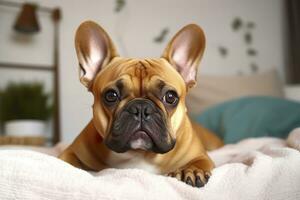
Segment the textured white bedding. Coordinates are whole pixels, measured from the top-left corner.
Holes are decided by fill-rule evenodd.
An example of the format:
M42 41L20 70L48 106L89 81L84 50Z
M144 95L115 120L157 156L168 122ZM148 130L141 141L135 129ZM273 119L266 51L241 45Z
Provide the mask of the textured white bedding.
M200 189L191 187L172 178L151 174L145 171L132 169L124 170L110 169L104 170L98 173L90 173L76 168L52 156L27 150L0 150L0 199L117 199L204 199L208 200L213 199L229 199L233 200L238 199L275 199L293 200L300 199L300 128L292 133L287 141L273 138L262 138L245 140L233 145L229 145L209 153L216 163L218 167L214 169L211 177L208 183L205 187Z

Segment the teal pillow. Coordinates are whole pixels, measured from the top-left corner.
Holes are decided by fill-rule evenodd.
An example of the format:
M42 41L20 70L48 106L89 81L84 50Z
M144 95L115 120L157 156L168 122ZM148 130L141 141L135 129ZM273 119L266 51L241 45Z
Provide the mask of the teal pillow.
M221 137L225 143L235 143L244 138L253 137L270 136L283 138L287 137L288 133L293 129L300 126L300 103L278 98L257 96L259 97L246 97L226 102L218 105L207 110L200 115L194 117L195 120Z

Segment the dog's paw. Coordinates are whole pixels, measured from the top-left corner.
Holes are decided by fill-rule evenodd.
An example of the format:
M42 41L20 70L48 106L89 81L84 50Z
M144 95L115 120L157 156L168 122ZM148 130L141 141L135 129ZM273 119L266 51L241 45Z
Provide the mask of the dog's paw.
M199 188L204 186L208 181L211 175L211 172L209 171L205 171L192 166L189 166L189 167L176 170L175 171L168 174L168 176L176 178L177 180L185 182L185 183L194 187L198 187Z

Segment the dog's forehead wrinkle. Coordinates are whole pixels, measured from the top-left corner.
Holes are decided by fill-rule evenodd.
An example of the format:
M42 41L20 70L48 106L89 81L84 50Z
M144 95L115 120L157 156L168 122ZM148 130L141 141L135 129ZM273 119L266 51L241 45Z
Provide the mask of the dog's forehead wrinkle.
M116 86L120 92L121 91L122 91L124 87L123 80L122 78L121 78L117 80L116 82Z
M117 74L118 79L123 79L122 83L123 85L123 90L125 89L134 90L135 97L140 97L144 98L148 94L149 90L153 91L160 90L165 87L169 83L164 81L165 76L164 75L165 71L169 69L163 65L166 63L161 59L150 58L142 59L132 58L128 59L118 58L113 62L113 66L115 67ZM114 83L117 84L117 82Z
M158 81L158 87L161 91L166 85L165 81L164 81L160 79Z
M139 64L137 68L137 75L139 78L139 94L141 97L145 95L144 87L145 83L144 85L144 80L147 75L147 64L141 61L139 61Z

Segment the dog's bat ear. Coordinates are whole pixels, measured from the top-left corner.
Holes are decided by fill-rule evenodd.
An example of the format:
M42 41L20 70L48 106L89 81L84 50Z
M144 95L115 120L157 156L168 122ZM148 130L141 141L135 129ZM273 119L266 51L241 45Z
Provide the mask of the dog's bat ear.
M82 84L89 88L98 72L106 66L110 62L113 57L118 56L117 52L110 38L106 32L97 24L91 21L86 21L81 24L77 30L75 38L75 45L78 59L80 68L80 80Z
M205 47L205 38L204 34L202 30L199 26L194 24L190 24L182 28L172 39L167 46L164 52L162 57L168 60L171 64L180 74L184 80L188 88L192 87L196 84L197 67L203 54Z

